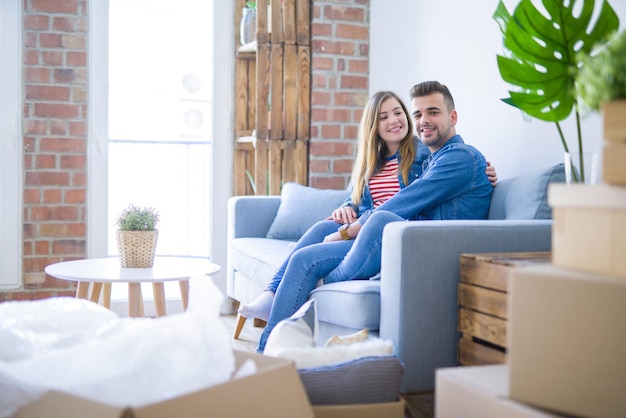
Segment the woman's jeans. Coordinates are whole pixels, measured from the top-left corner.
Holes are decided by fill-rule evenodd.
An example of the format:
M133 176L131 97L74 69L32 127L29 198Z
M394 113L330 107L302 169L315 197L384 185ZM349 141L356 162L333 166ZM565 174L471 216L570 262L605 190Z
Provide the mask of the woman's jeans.
M324 284L355 279L367 279L375 275L380 271L381 259L382 232L386 223L405 220L391 212L381 211L372 214L360 231L356 239L328 242L323 242L324 236L337 231L339 225L332 220L321 221L312 226L299 240L266 289L275 293L274 299L267 325L261 336L257 351L262 353L270 333L278 322L293 315L308 299L310 293L316 286L318 281L324 277Z

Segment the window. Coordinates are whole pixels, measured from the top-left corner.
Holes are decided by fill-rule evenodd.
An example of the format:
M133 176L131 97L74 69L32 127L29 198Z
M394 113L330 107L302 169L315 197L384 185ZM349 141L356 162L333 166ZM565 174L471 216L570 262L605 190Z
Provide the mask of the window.
M98 69L101 73L92 77L109 88L94 86L104 98L107 105L100 102L95 123L103 131L94 133L96 159L101 159L98 169L102 183L89 191L106 190L106 197L101 197L101 207L106 208L106 225L98 235L106 234L106 248L100 244L94 256L117 255L114 224L117 215L129 204L154 207L160 212L159 239L156 254L210 257L210 211L212 150L210 120L211 74L211 3L204 0L109 0L107 23L99 22L106 29L104 62L91 66L90 70Z
M21 64L21 1L0 1L0 71L0 148L0 193L2 200L0 207L0 281L0 288L14 288L19 287L21 282L22 238L21 234L22 226L22 183L21 179L22 165L21 105L21 80L20 76Z
M88 257L102 257L115 254L114 217L128 203L155 206L162 215L157 253L208 257L223 268L226 263L226 201L232 190L232 134L234 29L232 24L233 2L198 0L171 1L129 0L89 0L89 70L88 223ZM123 23L132 25L129 37L138 36L140 40L125 39L120 52L124 69L109 68L109 55L114 56L115 36L110 34L111 28L117 30ZM135 163L123 167L125 157L138 154L153 165L144 171ZM129 187L136 176L148 179L158 186ZM129 7L115 26L110 20L116 11L114 7ZM225 294L225 269L212 277ZM188 68L177 62L184 47ZM126 127L109 126L119 119L127 121ZM147 67L143 73L137 70L136 65ZM165 126L165 117L175 121ZM122 95L121 104L113 97ZM163 86L166 82L172 84L168 90ZM134 19L127 17L125 13L133 13ZM112 79L121 73L121 81ZM165 186L176 186L167 192ZM196 68L208 65L208 70ZM161 149L167 149L165 158ZM197 32L193 25L200 26Z

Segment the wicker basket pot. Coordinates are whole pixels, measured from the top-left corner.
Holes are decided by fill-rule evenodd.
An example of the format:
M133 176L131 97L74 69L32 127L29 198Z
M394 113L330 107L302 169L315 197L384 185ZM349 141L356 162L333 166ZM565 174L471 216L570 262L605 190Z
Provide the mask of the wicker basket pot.
M117 239L117 243L121 267L126 268L147 268L153 266L158 235L158 230L150 231L126 231L118 230L116 235Z

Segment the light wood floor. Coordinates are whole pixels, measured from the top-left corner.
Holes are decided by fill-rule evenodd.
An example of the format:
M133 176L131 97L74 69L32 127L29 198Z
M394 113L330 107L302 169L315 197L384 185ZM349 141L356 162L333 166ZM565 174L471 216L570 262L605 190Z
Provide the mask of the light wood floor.
M413 394L404 396L407 404L407 418L430 418L434 417L434 393L430 392L429 393ZM233 348L241 351L254 352L258 343L262 328L253 327L253 320L247 320L238 340L233 340ZM228 327L234 331L236 320L236 315L223 315L221 318Z

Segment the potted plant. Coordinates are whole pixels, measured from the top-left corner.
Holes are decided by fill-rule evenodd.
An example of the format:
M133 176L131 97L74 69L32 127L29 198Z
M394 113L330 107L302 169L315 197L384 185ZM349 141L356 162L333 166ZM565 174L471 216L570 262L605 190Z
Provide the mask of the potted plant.
M569 117L573 110L576 117L578 153L582 157L584 150L580 125L580 114L578 104L579 92L575 81L577 73L581 67L581 53L587 53L607 42L607 37L619 28L619 18L607 1L603 1L602 6L598 14L594 16L594 0L586 0L576 2L569 0L545 0L541 2L545 10L538 10L534 4L535 0L521 0L511 16L502 0L498 5L493 17L497 22L503 35L505 54L497 56L497 63L503 80L516 87L516 91L509 91L510 97L502 100L506 103L516 107L531 116L547 122L555 122L565 153L570 152L561 127L560 122ZM580 168L584 174L584 164Z
M152 267L154 260L155 253L158 236L158 229L156 229L159 219L159 214L154 208L148 207L141 207L131 204L120 213L116 221L116 225L118 228L116 235L119 255L121 266L125 268L141 268Z
M592 110L602 113L604 126L604 180L610 183L626 184L626 175L623 166L626 154L626 30L613 34L607 44L588 53L580 53L579 58L583 65L577 75L576 81L582 102Z

